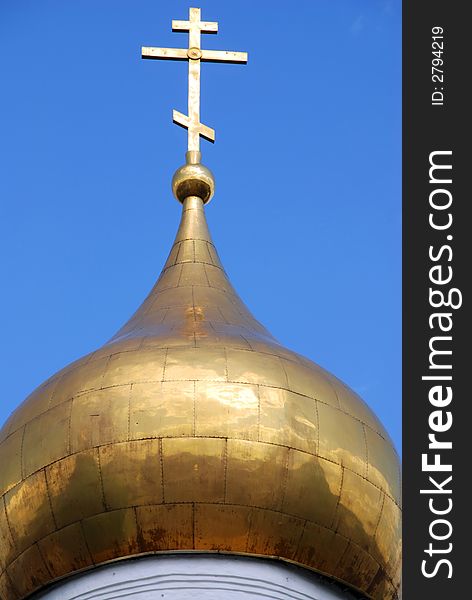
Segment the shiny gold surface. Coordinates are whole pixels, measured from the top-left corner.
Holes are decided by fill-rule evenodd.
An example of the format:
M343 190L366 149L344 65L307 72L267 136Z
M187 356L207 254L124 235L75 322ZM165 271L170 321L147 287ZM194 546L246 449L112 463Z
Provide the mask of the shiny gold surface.
M201 50L201 33L218 33L218 23L201 21L201 10L197 8L189 8L189 21L172 20L172 31L183 31L189 33L189 45L187 49L142 47L142 57L149 59L159 59L188 60L188 116L173 110L173 121L177 124L188 129L188 152L196 152L200 150L200 136L214 142L215 138L215 130L200 122L200 61L239 63L247 63L247 53L243 52L205 50Z
M401 545L399 460L383 427L362 400L337 379L308 360L280 346L244 306L227 279L207 229L202 200L192 196L184 201L181 224L166 264L153 290L129 322L103 347L59 372L29 397L8 420L0 434L0 595L7 600L19 599L59 577L102 562L141 553L179 550L220 551L279 557L332 576L377 599L398 598Z
M186 198L190 196L196 196L202 199L204 203L208 203L214 194L215 188L215 181L213 175L210 170L199 162L201 158L200 152L196 153L187 152L187 164L179 168L174 175L172 181L172 190L174 195L182 204ZM189 162L194 160L198 162Z

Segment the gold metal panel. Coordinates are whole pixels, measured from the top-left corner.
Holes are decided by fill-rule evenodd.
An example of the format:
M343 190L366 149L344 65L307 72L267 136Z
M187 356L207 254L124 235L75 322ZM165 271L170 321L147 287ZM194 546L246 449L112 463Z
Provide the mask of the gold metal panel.
M205 265L205 270L208 281L210 286L214 288L220 289L227 293L234 294L234 289L227 277L224 271L220 268L216 266L209 265Z
M382 489L386 491L398 504L401 500L401 488L399 463L398 458L393 446L370 429L366 427L367 451L369 461L367 478Z
M226 322L233 325L239 325L241 324L247 327L255 329L256 327L256 321L249 316L246 312L243 305L239 303L235 304L228 302L220 304L219 309ZM226 293L215 288L208 288L218 291L222 294Z
M205 265L202 263L198 263L190 262L182 265L182 270L179 285L185 286L192 285L202 285L208 284L207 275L206 277Z
M23 427L12 434L0 443L0 495L4 493L22 480L21 458L22 442L24 431Z
M193 242L195 246L196 241L206 241L211 242L211 238L206 220L202 199L195 196L190 196L184 200L182 206L182 215L179 227L175 239L174 244L178 244L183 241L187 240ZM177 260L180 262L180 252Z
M151 328L149 328L151 335L143 340L142 350L149 348L157 348L166 349L172 347L194 347L195 343L195 335L190 331L188 336L176 337L175 324L166 322L151 331ZM169 309L168 314L172 313L172 309ZM181 314L183 309L178 309ZM172 316L171 314L169 319L170 321Z
M398 578L401 565L400 564L402 534L401 527L401 513L399 507L387 496L385 496L381 514L375 534L375 543L372 548L372 553L381 563L386 565L388 570L392 573L392 579Z
M195 259L195 244L194 240L183 240L179 245L179 251L177 259L177 263L184 263L193 262Z
M213 265L218 266L222 268L222 264L217 251L216 248L213 243L208 243L208 250L211 257L211 261Z
M227 305L231 306L234 301L231 297L221 290L204 285L200 285L194 287L194 293L195 305L207 308L213 306L221 307Z
M46 566L53 577L59 577L87 567L92 563L91 556L86 544L81 525L80 523L75 523L52 533L38 542L38 545Z
M154 437L175 437L192 435L194 428L193 418L194 406L194 381L187 382L164 382L137 384L132 385L130 404L130 439L136 439Z
M286 486L286 479L288 456L288 448L274 445L240 440L228 440L226 487L226 502L230 504L236 504L274 509L279 510L282 504Z
M98 449L91 449L72 455L53 464L46 468L46 473L52 508L58 528L62 527L104 510L103 496L98 455Z
M159 503L163 501L163 493L161 473L161 459L159 447L160 441L156 439L132 441L103 446L99 449L101 470L105 503L108 509L125 508L131 506Z
M186 340L184 336L178 334L176 330L176 324L180 324L181 332L187 331L186 322L183 326L182 321L187 321L187 316L193 308L191 301L188 305L168 308L162 323L165 329L160 328L159 335L159 341L161 342L163 337L167 342L170 336L174 338L173 343L169 344L172 346L176 345L186 345ZM152 328L147 329L152 333ZM154 340L154 345L155 343L157 340Z
M67 401L43 413L28 423L25 427L23 446L23 463L24 475L27 476L41 468L65 456L69 453L69 427L71 408L71 401Z
M335 571L336 567L347 548L349 540L330 529L307 521L305 525L298 549L297 553L294 559L299 563L316 569L324 573L331 574Z
M207 438L172 438L162 440L163 478L165 502L175 503L182 502L223 502L224 498L225 476L225 458L226 440Z
M12 414L5 424L0 432L0 440L6 438L11 433L22 427L26 423L48 409L50 401L56 385L60 378L56 375L43 384L32 393L25 400Z
M226 381L226 358L224 349L198 348L171 348L168 350L164 375L164 380L168 381L175 380L195 380L218 381Z
M289 454L288 473L286 480L286 487L282 510L287 513L331 528L335 514L338 501L342 478L342 470L340 466L325 460L297 450L291 449Z
M3 497L0 500L0 549L2 550L0 553L0 573L5 569L8 564L17 556L18 552L16 549L12 536L10 532L10 527L8 522Z
M197 381L195 396L195 435L199 436L232 437L249 440L258 440L259 399L257 386L245 384L224 384L211 382Z
M382 436L388 440L388 435L380 422L368 405L363 401L361 397L335 377L331 375L331 381L338 397L340 408L344 411L360 420Z
M281 557L291 560L295 557L304 528L304 520L277 512L260 509L254 509L251 518L251 524L247 548L247 552L261 555Z
M179 282L182 272L182 265L177 265L164 270L159 279L159 286L161 290L169 288L173 288L177 286Z
M271 354L279 357L284 358L292 362L299 362L298 357L295 353L285 348L279 344L274 340L267 340L261 341L260 339L253 337L249 332L249 340L251 348L255 351L265 354Z
M367 591L377 575L380 568L379 564L373 559L371 555L366 552L352 541L350 541L346 550L341 557L335 570L332 574L342 580L348 580L351 585L363 591ZM380 598L377 600L384 600Z
M365 477L367 473L367 448L363 424L356 419L331 406L318 402L317 407L319 422L319 455L327 459L347 467Z
M339 534L351 539L365 550L369 551L379 520L383 502L384 493L362 477L345 468L343 475L343 482L334 528Z
M196 303L193 309L198 316L201 322L206 325L205 332L208 336L210 340L214 339L212 336L212 327L216 324L222 325L222 326L226 324L222 314L218 307L214 306L207 306ZM204 340L206 336L196 336L195 342L198 344L202 338ZM208 325L209 322L212 325ZM196 290L199 288L195 288Z
M106 371L103 378L102 387L114 386L149 381L161 381L163 376L164 366L166 353L165 349L151 348L149 349L133 352L127 352L114 355L109 360Z
M179 244L174 242L174 244L171 249L168 256L163 268L163 271L171 266L175 265L180 246Z
M134 335L137 330L141 330L145 333L151 333L153 330L160 331L160 326L164 321L169 309L150 306L149 312L139 313L133 325L130 329L131 333L130 335Z
M239 337L246 335L250 337L251 333L249 330L237 325L231 325L221 321L221 313L219 322L211 323L211 330L213 334L219 337L222 336L227 336L229 339L234 340L239 344ZM246 339L246 349L251 350L253 349L252 344ZM233 347L230 342L227 347Z
M252 350L247 340L243 336L225 335L224 333L216 334L214 330L214 323L212 322L210 327L196 335L195 346L199 348L207 346L220 347L245 350ZM218 324L222 326L222 323Z
M397 591L399 587L399 581L394 588L390 581L384 577L382 578L375 578L370 587L369 588L369 592L373 598L384 600L398 600L399 597Z
M194 244L195 254L195 261L208 264L213 264L212 256L210 255L209 246L208 242L201 240L195 240Z
M11 564L8 569L8 573L18 593L23 597L32 592L39 589L51 580L51 575L44 562L37 545L32 545Z
M55 525L52 514L48 496L44 471L39 471L24 480L5 495L6 512L12 536L17 548L21 552L55 529Z
M260 398L260 441L287 446L315 454L317 453L318 431L318 422L316 408L316 403L313 399L290 392L284 389L260 386L259 390Z
M9 576L7 572L0 575L0 598L3 600L18 600L21 598L15 589L14 589Z
M77 361L74 368L66 371L58 383L51 398L50 406L52 407L72 398L83 392L100 388L103 376L108 359L107 356L96 360L84 360L83 362Z
M195 548L199 550L238 552L246 552L251 521L251 515L255 509L249 507L214 504L196 504L195 509Z
M72 402L70 433L71 452L75 453L92 447L109 443L123 441L128 438L130 385L126 385L108 388L87 393L76 398Z
M187 550L193 548L194 529L193 504L172 504L136 507L136 511L140 552L150 552L170 550Z
M287 375L290 390L303 395L319 400L319 401L332 406L339 407L338 399L330 382L322 369L313 363L313 367L309 368L298 363L282 359L282 362Z
M181 306L187 307L193 305L192 286L180 286L177 288L171 288L163 290L156 294L154 301L150 310L148 314L152 314L160 309Z
M87 545L90 550L94 564L99 564L102 562L125 556L131 556L139 552L136 518L135 512L133 508L128 508L104 513L88 518L83 521L83 529Z
M280 359L276 356L260 354L252 351L248 351L227 349L228 369L228 380L234 382L259 384L287 388L287 378Z
M123 352L135 351L141 347L143 338L141 337L135 337L134 335L131 337L120 337L120 339L109 343L93 353L91 358L91 362L101 359L108 359L111 355Z
M253 329L256 335L261 336L268 337L270 340L272 337L268 331L260 322L255 319L248 312L249 316L245 324L252 329ZM247 308L243 305L244 310L247 311Z

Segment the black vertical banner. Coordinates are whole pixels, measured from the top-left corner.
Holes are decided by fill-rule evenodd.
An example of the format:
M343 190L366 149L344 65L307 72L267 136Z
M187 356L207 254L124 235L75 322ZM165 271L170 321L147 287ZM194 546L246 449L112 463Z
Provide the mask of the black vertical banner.
M403 362L403 433L403 499L404 513L403 600L469 598L471 575L466 566L470 561L471 513L471 459L472 428L470 419L472 366L469 338L472 334L470 323L470 280L472 268L472 243L471 192L467 189L472 170L468 145L471 129L470 104L467 91L470 87L471 24L467 17L468 3L431 0L412 0L403 3L403 188L404 231L403 260L404 357Z

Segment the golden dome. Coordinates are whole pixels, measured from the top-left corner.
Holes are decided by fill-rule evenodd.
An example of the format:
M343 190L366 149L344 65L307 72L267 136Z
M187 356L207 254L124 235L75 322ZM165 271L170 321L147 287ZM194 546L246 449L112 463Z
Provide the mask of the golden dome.
M377 599L397 599L401 550L399 461L387 433L368 407L353 391L314 363L282 347L249 312L232 287L222 267L207 228L202 200L191 196L184 201L182 221L169 256L156 285L130 321L105 346L70 365L42 385L15 411L0 433L0 597L8 600L22 598L54 580L107 561L147 553L182 551L217 551L279 558L327 574Z

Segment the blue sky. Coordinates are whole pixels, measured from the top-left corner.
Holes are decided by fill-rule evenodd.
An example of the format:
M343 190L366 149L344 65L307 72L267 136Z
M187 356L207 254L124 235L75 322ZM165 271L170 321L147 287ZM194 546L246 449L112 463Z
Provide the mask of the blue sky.
M202 68L202 122L216 129L216 145L202 141L203 159L216 175L217 192L206 212L221 258L235 286L256 317L286 346L318 362L359 392L380 417L399 448L401 431L401 1L393 0L210 1L104 0L2 0L0 7L0 168L1 379L0 422L42 381L73 360L105 343L135 310L156 280L176 232L181 210L169 191L172 174L185 158L186 132L171 123L172 108L186 113L187 64L140 60L140 45L184 47L187 35L171 32L171 19L186 19L189 5L201 6L203 19L219 21L218 36L203 35L203 48L249 51L249 65L204 64Z

